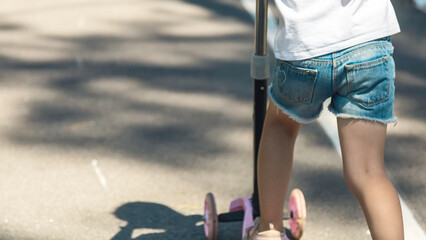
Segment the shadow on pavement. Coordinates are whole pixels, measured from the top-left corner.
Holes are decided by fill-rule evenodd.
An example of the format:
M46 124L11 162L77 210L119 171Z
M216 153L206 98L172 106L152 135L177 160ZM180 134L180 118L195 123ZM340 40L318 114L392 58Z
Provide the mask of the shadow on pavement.
M399 0L394 0L393 2L402 32L391 38L395 48L394 56L397 70L395 83L396 89L395 98L396 114L400 119L398 124L405 125L406 130L397 134L392 134L388 135L385 151L385 156L386 166L393 178L392 180L397 187L400 194L405 199L408 206L412 211L417 221L423 229L426 229L426 212L422 211L426 194L425 188L426 182L426 176L424 173L426 169L425 154L426 139L423 134L423 130L417 128L424 128L426 116L426 109L424 106L424 102L426 91L426 68L424 67L426 62L426 27L426 14L417 9L412 6L411 1ZM390 124L388 130L394 127ZM412 121L417 124L411 124ZM396 124L396 128L400 127Z
M32 146L45 145L75 149L102 149L147 161L179 167L202 168L196 161L231 151L230 147L221 141L219 136L211 133L218 129L251 128L251 118L244 120L227 116L221 112L176 105L176 100L157 97L144 98L151 90L166 95L172 92L183 96L187 94L196 94L224 98L239 102L250 103L252 98L252 84L249 74L249 57L252 51L252 32L230 34L223 36L199 36L195 37L168 35L167 30L170 26L160 24L150 30L150 24L136 21L132 23L115 23L131 30L132 36L119 36L92 34L77 37L45 36L46 40L64 44L64 58L51 60L26 60L0 55L2 85L44 88L52 97L30 100L27 105L28 113L9 132L9 139L17 144ZM203 219L201 215L185 216L164 205L142 202L124 204L114 212L116 217L128 222L111 240L138 239L203 239L203 228L194 224ZM353 207L356 203L342 180L340 173L315 171L307 167L297 179L310 192L309 201L319 206L330 199L342 210ZM231 1L210 1L182 0L185 2L200 6L212 12L215 16L233 20L248 25L252 24L250 17ZM401 81L397 87L397 94L412 101L412 108L404 110L402 114L424 121L425 115L423 104L425 85L412 86ZM136 59L123 60L126 56L139 55L149 59L154 55L143 56L145 49L158 42L164 43L160 47L171 46L165 55L176 58L171 63L179 63L185 59L191 60L191 64L184 65L152 64ZM399 68L423 79L426 74L424 66L425 59L396 49L395 59ZM414 21L424 22L424 15L408 13L400 16L401 24L414 36L425 36L422 26L409 25ZM402 168L408 162L397 160L409 157L412 165L423 164L416 161L423 156L405 155L387 147L386 155L394 169ZM396 146L405 141L407 147L420 145L418 152L424 152L424 140L413 137L391 137L388 144ZM405 194L411 194L420 201L423 195L414 195L419 186L410 185L411 179L398 179L399 185L404 187ZM230 55L230 48L235 55L243 56L236 60L221 58L203 58L208 54L216 52ZM32 30L12 23L0 26L1 31ZM142 234L132 238L132 233L142 228L159 229L157 233ZM230 224L232 235L223 239L239 239L239 224ZM319 139L310 142L323 148L331 148L330 144ZM312 186L318 181L322 188ZM102 51L110 54L98 56ZM345 191L336 193L336 188ZM154 120L150 120L150 116L155 116Z
M149 202L130 202L118 207L113 213L117 218L127 222L125 226L120 228L119 232L110 239L113 240L153 240L182 239L201 240L205 239L204 230L202 223L203 219L203 215L194 215L186 216L179 213L165 205ZM219 223L218 239L237 240L241 239L242 222L233 222L229 223Z
M233 19L249 23L253 21L246 11L241 8L240 3L239 1L225 0L217 0L213 1L205 0L182 0L185 2L203 7L204 8L215 13L216 16L221 17Z
M121 230L110 240L142 240L175 239L203 239L204 234L203 226L195 226L198 222L202 221L202 215L197 215L185 216L164 205L147 202L132 202L130 203L126 203L115 210L114 215L118 218L127 222L127 226L121 227ZM137 230L141 230L138 235Z
M16 129L9 131L9 138L18 144L41 146L45 145L83 150L100 148L116 153L159 163L190 167L198 156L211 156L231 150L224 144L207 136L213 129L234 128L246 126L250 128L251 118L244 121L230 119L219 111L186 107L183 103L176 107L176 99L168 98L170 92L176 95L197 94L234 99L238 101L251 101L251 80L249 76L249 61L252 33L238 33L219 36L204 36L193 39L187 36L166 35L169 25L160 23L154 27L142 20L123 23L114 22L123 29L129 28L134 36L119 36L96 34L91 34L75 37L67 37L47 35L43 36L47 41L52 41L64 45L65 49L61 50L64 58L49 60L25 60L11 56L0 55L2 66L1 78L4 85L42 88L55 95L47 100L36 97L28 101L27 106L28 114L17 123ZM194 63L175 66L174 64L152 64L148 61L134 60L132 56L144 57L144 50L159 42L170 47L166 50L158 48L157 53L165 52L168 57L180 61L180 54ZM230 4L218 1L208 2L188 1L193 4L199 4L216 14L231 17L236 21L250 24L250 18L242 9ZM246 59L238 57L244 61L229 60L225 57L217 59L211 58L206 59L202 52L227 51L228 45L236 44L236 38L240 46L247 46ZM154 91L160 95L143 98ZM123 89L119 89L121 84L129 85ZM240 50L235 50L235 55L240 55ZM154 115L159 121L150 120ZM11 25L7 28L20 28ZM224 43L227 49L221 49ZM128 97L133 91L134 97ZM153 58L152 54L145 58ZM103 57L96 57L99 53Z

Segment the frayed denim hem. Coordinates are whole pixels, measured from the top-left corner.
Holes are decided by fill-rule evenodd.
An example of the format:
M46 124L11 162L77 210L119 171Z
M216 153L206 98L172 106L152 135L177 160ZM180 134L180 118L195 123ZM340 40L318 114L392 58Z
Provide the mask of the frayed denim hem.
M270 94L270 98L274 103L283 113L287 115L296 122L305 124L314 122L319 116L323 109L323 107L321 107L320 111L314 116L311 118L305 118L297 116L297 113L295 113L285 107L276 101L271 93Z
M389 119L380 119L363 116L351 115L352 114L343 113L339 113L334 110L331 106L328 106L328 110L332 113L338 118L349 119L355 119L372 121L374 122L386 124L390 123L394 123L394 126L396 126L398 122L397 118L395 116Z

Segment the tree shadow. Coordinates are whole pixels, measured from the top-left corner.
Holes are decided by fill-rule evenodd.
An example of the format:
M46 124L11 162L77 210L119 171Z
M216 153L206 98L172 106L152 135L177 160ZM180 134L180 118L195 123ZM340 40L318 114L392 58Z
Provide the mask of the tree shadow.
M185 2L195 5L200 6L210 11L214 12L215 15L220 17L229 18L244 22L249 23L253 21L250 16L247 13L241 6L238 1L214 0L215 1L207 0L182 0Z
M404 135L402 136L397 135L388 137L387 142L387 146L385 152L385 158L387 169L391 172L393 180L403 198L410 201L406 201L410 209L416 209L420 206L424 206L424 197L426 193L425 185L426 181L426 177L424 173L426 168L426 165L424 160L426 155L426 141L422 138L411 135ZM413 211L412 213L423 228L426 228L426 211Z
M26 146L48 145L76 150L101 148L111 152L117 152L136 159L178 167L195 168L204 166L195 162L234 150L213 133L219 129L229 130L251 127L250 115L245 119L232 117L219 109L204 109L176 104L176 99L165 93L176 93L180 96L204 95L213 97L208 99L213 104L220 98L240 103L250 103L252 99L252 85L249 73L249 58L252 51L252 32L248 31L216 36L180 36L167 33L168 24L159 24L150 30L151 22L107 22L129 30L133 35L91 34L74 37L44 35L45 40L63 43L66 47L62 50L65 57L51 60L28 60L0 55L1 68L0 74L2 86L17 85L35 85L46 89L55 96L48 99L35 99L27 103L28 113L9 132L8 139L15 143ZM143 234L133 239L203 239L202 228L194 224L202 219L200 215L185 216L163 205L152 203L137 202L123 205L116 210L115 215L128 223L112 239L130 239L135 229L146 228L164 230L165 232ZM305 166L294 180L306 190L310 203L322 207L331 199L334 205L322 211L335 207L342 210L352 208L356 203L345 185L341 174L334 171L321 171ZM237 1L181 0L184 2L199 6L213 13L209 20L231 20L248 25L253 25L249 14L242 10ZM412 108L405 110L402 114L424 120L425 114L422 100L425 92L424 84L419 87L408 85L402 79L397 85L397 94L412 101ZM426 75L423 56L396 49L395 56L398 69L409 72L423 80ZM404 12L400 18L402 27L413 38L425 37L424 16L399 6ZM148 44L160 42L165 46L174 46L162 57L174 56L176 60L161 64L149 63L142 58L154 58L158 52L150 51L151 55L143 52ZM333 149L327 138L317 125L309 125L304 133L310 138L309 144L329 150ZM239 239L241 226L237 223L219 226L233 231L220 231L223 239ZM386 154L393 169L401 168L406 162L396 160L407 158L388 147ZM421 200L423 195L413 195L419 187L409 185L412 180L407 178L398 180L405 192ZM419 138L391 138L388 145L396 146L401 142L424 146ZM0 30L32 30L13 24L0 25ZM208 58L203 56L213 52L223 53L224 57L213 55ZM231 52L242 57L231 59L225 58ZM141 55L139 59L128 59L125 55ZM164 94L152 97L145 97L151 92ZM23 73L29 77L25 80L18 78ZM226 109L230 105L223 104L221 108ZM98 90L99 84L107 88ZM187 59L191 64L181 64ZM121 90L123 84L128 87ZM318 156L310 156L313 160Z
M424 43L426 39L426 28L424 27L426 23L426 14L413 7L410 1L399 0L392 1L402 32L392 37L392 41L395 47L394 57L397 71L395 84L396 86L396 102L399 98L410 101L410 108L401 109L401 115L419 119L425 119L426 113L421 100L426 92L426 69L424 66L426 61L426 57L424 49ZM401 73L408 73L408 75ZM414 80L416 83L412 84Z
M251 34L243 33L228 34L223 36L205 36L194 38L183 36L167 35L164 29L171 26L161 23L150 29L148 23L141 21L115 23L118 27L131 29L133 36L117 36L105 34L91 34L75 37L43 35L44 40L62 43L66 47L63 51L64 58L49 60L25 60L5 55L0 57L2 64L1 78L4 85L16 85L17 74L25 74L28 80L18 80L20 85L28 86L34 84L56 95L49 99L32 99L27 104L28 113L17 125L16 129L9 131L9 139L18 144L27 145L50 145L67 148L83 149L100 147L113 152L119 152L134 158L143 156L144 160L173 165L191 167L195 158L211 156L232 151L225 144L208 136L213 129L234 128L251 125L250 119L239 121L223 114L221 110L201 109L183 105L175 106L176 99L169 98L168 92L183 96L187 94L204 94L215 99L222 97L241 102L250 101L252 96L249 72L249 61L251 42ZM240 45L247 46L246 59L234 61L223 58L217 59L211 58L207 59L195 49L186 53L184 57L189 58L194 64L179 65L167 64L151 64L147 61L129 60L128 55L145 54L134 50L155 42L160 42L171 46L181 42L182 48L170 48L168 55L179 59L178 55L190 45L203 42L203 49L211 46L216 47L215 51L226 51L219 48L221 43L228 45L238 39ZM233 4L214 1L194 4L200 4L212 11L217 11L234 19L249 24L249 15ZM123 83L130 83L130 87L121 91L107 85L118 86ZM123 53L115 53L114 49L125 46L135 46ZM129 123L119 120L115 112L128 116ZM143 98L154 90L162 95ZM151 116L156 116L161 120L147 123ZM104 53L111 54L101 58L92 57ZM105 89L94 89L92 85L101 86ZM240 13L232 16L233 10ZM129 119L135 115L139 116L133 120ZM134 97L129 96L133 91ZM106 83L97 83L106 80Z
M11 31L22 30L23 28L22 26L18 24L8 23L0 23L0 31Z

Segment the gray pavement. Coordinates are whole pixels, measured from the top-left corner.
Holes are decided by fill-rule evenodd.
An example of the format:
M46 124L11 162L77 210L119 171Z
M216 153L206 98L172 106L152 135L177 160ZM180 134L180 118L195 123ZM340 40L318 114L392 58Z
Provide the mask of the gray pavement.
M394 127L389 126L388 130L389 134L385 155L387 167L399 191L413 212L416 219L424 230L426 229L426 212L424 206L426 195L426 121L426 110L423 105L425 101L426 85L426 37L426 14L415 8L406 1L393 1L401 27L402 33L395 36L392 40L395 47L395 51L394 56L397 67L396 92L396 113L399 119L398 124Z
M249 75L249 58L252 51L253 22L238 1L226 0L207 1L189 0L62 0L16 1L1 1L0 16L0 229L0 239L122 240L133 239L203 239L202 222L204 196L208 191L215 194L219 211L225 213L232 198L250 195L252 191L252 81ZM425 199L426 113L424 108L426 47L426 16L404 0L394 0L394 4L404 32L393 38L398 71L396 110L400 120L396 127L389 126L389 138L386 150L387 165L393 180L423 229L426 229L426 212L423 204ZM294 171L291 186L304 189L308 206L308 223L305 239L370 239L361 210L344 183L339 156L319 124L304 125L296 147ZM220 224L220 239L240 239L240 223Z

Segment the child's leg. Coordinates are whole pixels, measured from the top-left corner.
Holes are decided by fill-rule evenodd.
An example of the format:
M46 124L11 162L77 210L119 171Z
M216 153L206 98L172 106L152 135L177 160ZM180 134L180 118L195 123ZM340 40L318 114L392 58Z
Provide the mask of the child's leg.
M293 157L293 153L295 141L300 128L301 124L291 119L280 110L277 107L271 100L269 106L266 116L261 140L259 148L258 163L258 178L259 196L261 216L261 222L259 228L259 232L269 230L269 223L273 223L276 230L283 231L282 214L283 210L291 173Z
M343 159L343 165L345 178L349 187L359 202L365 215L373 240L404 240L401 208L397 192L385 173L384 160L384 151L386 131L387 125L375 122L360 120L338 118L338 127Z

